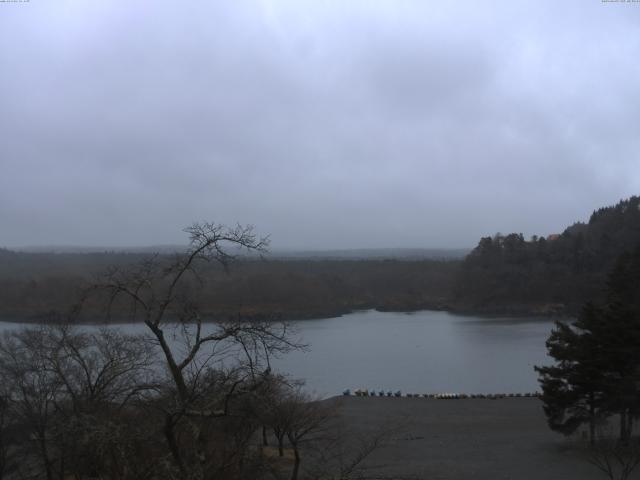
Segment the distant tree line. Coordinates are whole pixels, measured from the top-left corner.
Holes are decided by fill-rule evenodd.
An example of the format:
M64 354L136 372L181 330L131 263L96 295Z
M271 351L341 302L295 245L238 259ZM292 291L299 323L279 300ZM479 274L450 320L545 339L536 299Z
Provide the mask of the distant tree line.
M198 295L204 313L213 318L225 319L239 314L244 317L267 319L271 318L292 319L317 318L337 315L357 309L376 308L383 310L414 310L428 308L444 308L449 298L459 261L447 260L266 260L238 258L231 275L217 265L206 265L201 274L206 278L208 287ZM83 288L94 281L96 274L110 266L124 268L151 259L153 255L115 253L95 254L46 254L20 253L0 250L0 317L21 320L34 320L51 318L51 314L64 314ZM99 317L102 302L85 305L85 322ZM161 260L171 260L171 256L165 254L154 258ZM118 307L114 305L113 317L118 315Z
M640 242L640 197L634 196L611 207L601 208L593 213L588 223L576 223L557 236L534 236L527 241L522 234L497 235L482 238L477 246L466 258L457 274L452 301L458 308L476 311L510 312L577 313L586 299L602 299L607 272L612 268L618 256L623 252L631 250Z
M576 223L557 236L534 236L528 240L518 233L483 238L464 260L413 260L267 259L245 258L238 262L231 276L213 264L202 270L210 288L200 294L199 302L207 316L220 319L241 314L244 318L298 319L334 316L357 309L376 308L380 310L400 311L426 309L444 309L477 313L540 314L577 314L586 299L602 299L607 272L612 268L618 255L640 243L640 197L632 197L615 205L595 211L587 223ZM62 314L83 287L92 282L96 274L111 265L124 268L153 258L171 260L171 254L126 253L120 252L74 254L53 254L14 252L0 249L0 317L21 320L35 320ZM86 322L97 316L101 303L85 305ZM118 313L118 305L114 305L114 314Z

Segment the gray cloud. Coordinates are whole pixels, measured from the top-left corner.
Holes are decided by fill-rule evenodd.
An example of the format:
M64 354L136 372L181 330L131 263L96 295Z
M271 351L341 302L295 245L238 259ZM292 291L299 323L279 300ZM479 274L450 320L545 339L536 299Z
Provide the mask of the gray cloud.
M365 2L260 1L218 2L32 2L25 4L0 4L0 133L0 245L53 244L132 245L182 242L181 228L195 220L252 223L279 247L324 248L403 246L450 247L472 246L481 235L518 230L526 235L551 233L588 216L591 210L640 191L640 63L640 5L577 1L416 2L411 1Z

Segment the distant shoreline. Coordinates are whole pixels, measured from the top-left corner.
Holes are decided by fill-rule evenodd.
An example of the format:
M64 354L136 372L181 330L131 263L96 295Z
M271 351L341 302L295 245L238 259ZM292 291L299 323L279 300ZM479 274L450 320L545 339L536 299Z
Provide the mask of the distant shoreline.
M408 314L426 311L436 311L449 313L453 315L486 318L487 320L499 318L527 318L536 317L552 319L573 318L575 317L567 312L549 311L534 308L530 309L519 309L515 310L503 309L492 310L482 309L476 310L472 309L438 308L424 306L424 308L393 309L381 307L368 307L338 310L328 310L324 312L291 313L286 315L276 313L247 315L242 318L248 321L273 321L298 322L338 318L361 311L374 311L388 313ZM0 315L0 322L26 325L33 324L65 324L64 315L57 313L29 315L24 316L18 315ZM80 325L114 325L136 323L142 323L141 318L136 322L129 319L116 317L106 321L78 321L73 323ZM213 323L237 318L237 315L229 315L209 316L203 319L203 323Z

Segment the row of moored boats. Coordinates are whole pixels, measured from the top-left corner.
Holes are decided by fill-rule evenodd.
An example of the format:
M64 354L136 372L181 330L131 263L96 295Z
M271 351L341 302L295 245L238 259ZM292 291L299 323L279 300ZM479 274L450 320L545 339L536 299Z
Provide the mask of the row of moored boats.
M400 390L394 391L359 389L352 391L347 389L343 391L343 396L376 397L374 396L385 397L397 397L418 398L441 399L491 399L514 398L527 398L538 397L542 394L538 392L516 393L477 394L451 393L441 393L427 394L409 393L403 394Z

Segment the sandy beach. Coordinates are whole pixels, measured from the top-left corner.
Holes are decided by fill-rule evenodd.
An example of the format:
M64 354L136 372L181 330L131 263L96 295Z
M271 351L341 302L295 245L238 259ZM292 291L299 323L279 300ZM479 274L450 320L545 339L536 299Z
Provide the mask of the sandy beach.
M373 432L386 422L407 425L401 432L393 435L391 444L376 452L370 463L381 466L385 473L423 479L496 479L533 480L602 479L606 477L583 458L575 447L575 442L549 430L539 398L529 398L437 400L420 398L342 397L340 410L347 425L360 433Z

